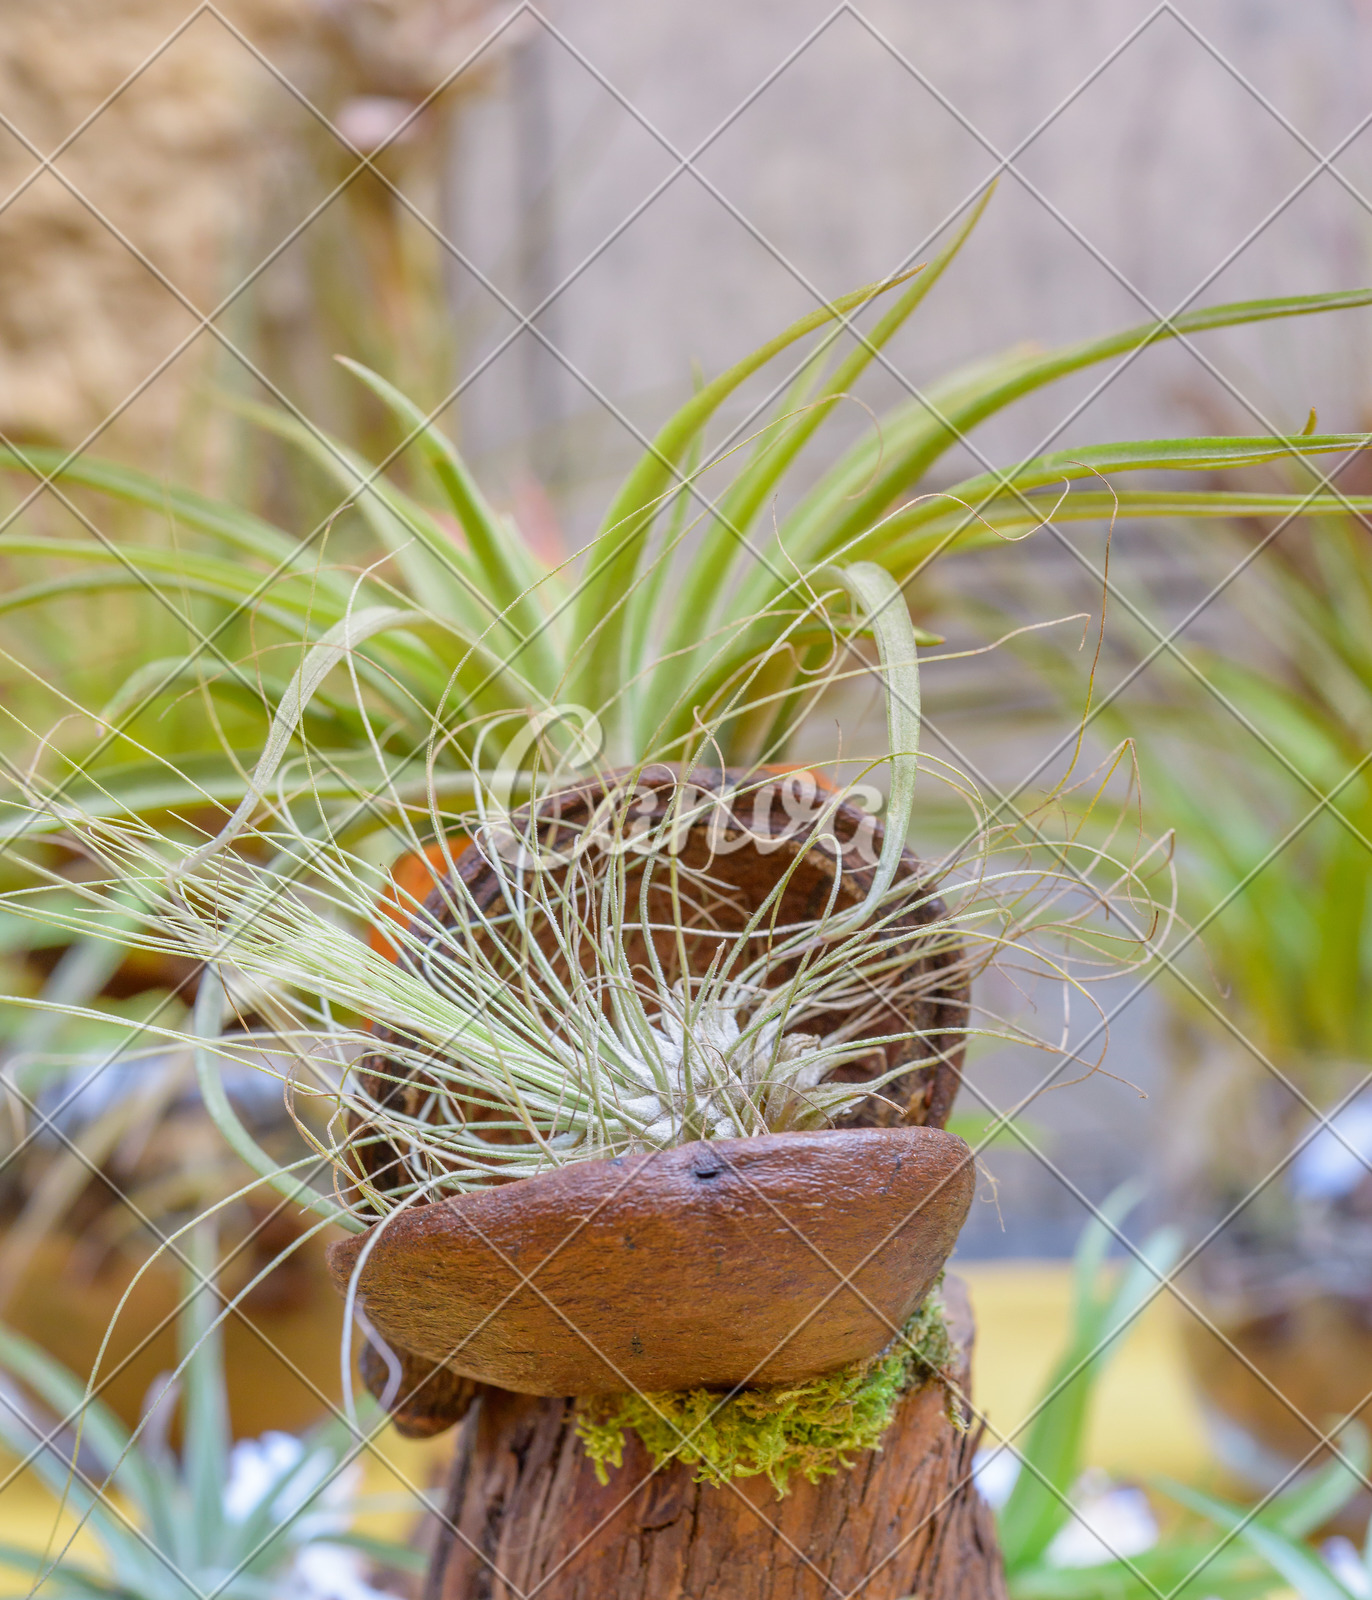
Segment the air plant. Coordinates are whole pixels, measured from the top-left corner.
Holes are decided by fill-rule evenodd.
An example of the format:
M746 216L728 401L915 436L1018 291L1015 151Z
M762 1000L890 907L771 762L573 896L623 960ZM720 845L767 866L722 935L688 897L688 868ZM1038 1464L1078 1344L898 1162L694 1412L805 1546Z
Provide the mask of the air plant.
M294 1099L323 1096L334 1112L325 1141L304 1116L300 1128L337 1173L345 1224L494 1179L531 1176L552 1166L689 1141L830 1126L909 1071L908 1051L871 1070L888 1045L958 1053L969 1033L1024 1030L966 1014L966 984L992 960L1052 971L1081 991L1144 946L1102 921L1101 910L1122 896L1152 908L1157 858L1022 837L978 812L974 788L953 775L973 810L968 845L948 860L916 872L905 850L919 765L919 674L915 631L892 579L863 564L809 573L809 626L829 630L828 669L813 675L812 695L874 669L886 701L888 748L866 765L890 769L890 799L879 853L843 808L846 794L806 774L752 773L731 793L710 761L727 719L757 709L744 690L712 722L698 715L695 741L665 746L674 762L611 772L559 723L545 723L535 740L534 801L519 809L478 763L491 719L453 717L432 732L423 768L433 778L438 748L471 743L473 808L458 812L437 781L420 807L385 796L411 847L441 841L429 895L408 894L400 921L382 898L389 878L327 823L322 804L260 806L282 754L338 647L319 645L289 686L246 800L216 834L199 842L142 818L90 815L31 786L12 802L30 817L55 807L80 865L47 865L44 839L29 852L32 881L4 898L7 910L40 923L206 963L191 1030L151 1022L151 1035L197 1043L207 1104L241 1154L299 1198L301 1185L257 1150L222 1095L216 1062L274 1063ZM774 850L780 841L756 831L759 798L782 787L795 805L794 848L754 900L740 894L719 865L730 849ZM587 825L573 828L545 804L565 793L568 771L591 769L602 797ZM827 897L800 916L782 903L811 851L830 861ZM910 1026L919 998L939 992L959 1014L933 1027ZM671 803L646 826L643 793L667 783ZM464 862L493 874L494 890L477 896ZM704 860L680 848L695 828L710 841ZM855 652L860 632L874 639L877 667Z
M41 564L38 578L0 598L0 614L89 595L151 594L186 618L192 652L144 662L93 715L72 700L59 730L12 722L26 758L6 763L4 913L61 936L188 958L204 967L189 1023L158 1014L141 1022L144 1037L195 1050L205 1104L235 1151L292 1200L353 1232L427 1198L698 1138L831 1126L892 1091L905 1064L869 1069L877 1046L953 1049L979 1033L1065 1050L1065 1035L966 1009L947 1043L887 1017L931 957L954 994L990 963L1054 977L1075 996L1147 954L1171 912L1167 860L1118 831L1087 843L1051 795L1023 824L987 813L968 778L920 754L918 650L940 642L913 621L921 576L942 552L1003 544L1058 518L1155 517L1157 494L1062 489L1137 470L1214 471L1338 451L1360 442L1342 434L1130 442L1055 453L930 492L927 477L969 429L1046 384L1177 334L1372 303L1372 291L1221 306L1055 352L1019 352L929 385L785 508L778 503L800 454L954 260L976 216L926 268L823 306L701 389L665 424L621 487L582 557L550 566L484 496L455 447L420 410L373 372L351 369L398 422L403 441L380 465L290 417L253 413L337 482L341 514L301 541L244 510L106 463L35 449L5 456L83 514L92 494L143 508L175 529L168 547L7 533L7 557ZM782 916L786 872L740 914L714 871L673 848L678 828L701 822L727 844L835 687L874 671L888 711L884 749L842 748L831 765L889 778L881 853L850 864L836 821L853 789L809 790L793 860L827 853L851 894ZM219 1073L227 1061L276 1072L298 1117L315 1159L283 1167L259 1148L230 1105ZM921 866L906 856L918 778L942 777L969 810L964 844ZM722 405L791 348L800 357L732 437L706 441ZM612 797L582 837L562 838L554 802L589 781ZM663 826L638 828L639 785L664 764L677 788ZM203 708L200 743L164 743L156 714L185 695ZM417 889L399 889L388 868L402 851L434 864ZM1217 495L1187 488L1167 500L1190 515L1229 514ZM15 1004L79 1019L93 1007L29 994ZM497 879L495 898L478 902L463 872L477 860ZM663 958L687 942L711 951L701 964ZM742 773L728 798L704 774ZM884 308L868 330L853 321L875 301ZM722 493L710 474L739 462Z
M822 306L698 391L662 428L620 489L582 558L550 568L486 499L452 443L383 378L351 367L400 424L403 444L380 467L292 418L255 413L334 479L372 547L356 562L301 561L345 534L330 525L302 543L246 512L108 464L36 451L8 458L69 499L90 490L170 518L181 549L6 536L12 557L65 563L59 576L10 593L0 607L14 611L73 593L155 588L164 602L206 607L191 656L146 662L99 712L95 747L21 728L37 756L11 773L14 796L0 836L16 842L3 909L75 937L90 934L228 969L240 1016L227 1030L224 986L202 982L194 1024L162 1033L200 1044L204 1093L238 1150L279 1181L215 1085L213 1060L293 1051L292 1094L331 1097L336 1115L318 1153L336 1165L347 1215L452 1187L692 1136L832 1122L886 1082L845 1083L869 1025L854 994L899 984L911 961L895 919L937 883L949 906L920 938L970 976L989 960L1039 962L1079 986L1138 953L1155 929L1157 854L989 823L963 778L950 779L973 809L967 844L911 883L898 881L919 760L917 647L935 641L912 622L906 593L940 552L1005 542L1057 518L1157 515L1157 493L1062 490L1138 469L1216 470L1349 448L1348 435L1134 442L1054 454L922 493L925 477L966 430L1047 383L1170 336L1372 302L1372 291L1221 306L1052 353L1020 352L929 385L782 512L776 503L801 452L955 259L981 208L927 267ZM623 954L634 923L645 951L696 917L704 937L718 885L686 868L665 839L635 843L628 782L600 846L552 874L500 855L500 831L537 830L556 778L669 763L685 787L698 769L762 771L788 754L808 716L841 683L868 671L875 650L888 710L888 745L865 762L890 774L884 846L859 905L827 906L782 925L774 897L693 976ZM793 368L729 440L707 445L710 423L746 382L795 347ZM205 708L203 748L160 749L152 712L183 692ZM458 839L501 866L500 910L464 900ZM433 861L439 902L407 889L398 916L388 865L401 852ZM383 1197L355 1156L367 1137L396 1151L397 1188ZM1210 491L1184 489L1167 502L1199 516L1232 509ZM246 614L258 647L243 661L221 643ZM395 1094L366 1087L379 1034ZM823 800L809 820L817 850L834 813ZM706 493L709 471L738 460L727 488ZM1111 925L1108 908L1134 896L1138 915ZM853 320L876 301L886 306L868 331ZM1075 968L1054 940L1089 953ZM408 486L386 471L406 453Z

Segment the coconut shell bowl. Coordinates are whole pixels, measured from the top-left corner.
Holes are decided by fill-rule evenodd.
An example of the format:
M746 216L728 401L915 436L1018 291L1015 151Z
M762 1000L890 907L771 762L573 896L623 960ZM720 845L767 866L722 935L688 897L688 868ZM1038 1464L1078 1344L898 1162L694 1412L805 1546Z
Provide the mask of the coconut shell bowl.
M437 1433L462 1414L479 1384L547 1396L792 1384L881 1351L916 1310L950 1254L973 1198L974 1172L969 1146L944 1129L957 1088L969 995L957 941L928 936L946 913L914 855L905 854L896 880L910 889L885 927L908 962L890 963L899 978L875 1010L867 1006L860 1038L902 1036L835 1070L828 1081L888 1080L819 1131L708 1139L560 1166L534 1176L397 1208L367 1231L331 1246L328 1265L340 1290L353 1288L371 1341L360 1362L364 1379L409 1434ZM880 823L847 801L825 811L823 845L813 823L797 822L794 774L771 781L727 769L691 772L690 783L714 804L676 839L681 863L720 886L710 925L741 934L751 913L789 872L778 920L793 923L859 904L867 891L882 841ZM484 910L500 901L501 868L470 844L455 860L465 897L435 887L412 931L429 941L469 936L453 922L464 900ZM614 775L548 796L515 820L555 845L584 832L625 777ZM670 978L698 976L715 946L686 927L658 934L664 917L650 913L654 952L638 925L627 932ZM423 1107L433 1086L406 1079L386 1052L390 1036L378 1027L376 1054L363 1065L368 1094ZM647 829L678 801L679 775L666 766L635 774L634 825ZM356 1156L378 1187L402 1159L384 1138L357 1140ZM632 868L625 903L639 903Z

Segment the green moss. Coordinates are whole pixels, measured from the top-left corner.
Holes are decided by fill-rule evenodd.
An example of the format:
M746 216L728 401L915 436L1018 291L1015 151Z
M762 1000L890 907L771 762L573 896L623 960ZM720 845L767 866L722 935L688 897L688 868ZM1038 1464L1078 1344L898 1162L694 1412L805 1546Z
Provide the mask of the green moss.
M854 1453L878 1448L902 1395L912 1387L937 1378L952 1358L952 1345L940 1303L931 1294L888 1348L866 1361L856 1362L796 1386L744 1389L726 1398L709 1390L607 1396L581 1402L576 1430L602 1484L608 1482L608 1466L621 1467L626 1430L634 1430L658 1466L672 1458L697 1467L696 1481L719 1484L735 1478L764 1474L782 1495L793 1472L812 1482L851 1465Z

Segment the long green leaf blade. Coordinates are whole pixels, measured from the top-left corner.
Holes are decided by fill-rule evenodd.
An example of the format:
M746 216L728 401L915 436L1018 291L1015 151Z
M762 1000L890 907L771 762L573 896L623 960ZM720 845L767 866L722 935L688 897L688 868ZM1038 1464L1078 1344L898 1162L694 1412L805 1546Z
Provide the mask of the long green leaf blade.
M807 403L804 414L790 421L775 441L767 445L721 496L719 511L701 549L692 556L666 652L673 655L692 635L698 637L723 589L729 569L740 554L746 534L763 505L809 440L828 418L837 400L847 394L873 359L915 311L955 259L989 203L992 192L989 188L947 245L913 281L839 365L817 395Z
M359 363L340 356L339 361L385 403L411 433L442 484L488 586L489 597L504 611L511 626L524 637L527 660L521 664L550 693L557 677L545 619L540 613L532 592L545 574L509 525L494 513L456 448L417 406L386 380Z
M572 637L583 645L569 684L569 697L597 711L611 703L619 687L625 619L621 600L632 588L644 539L691 443L727 397L784 349L835 318L844 316L911 276L907 273L900 278L865 286L809 313L699 390L664 425L618 492L586 558L586 575L574 613Z

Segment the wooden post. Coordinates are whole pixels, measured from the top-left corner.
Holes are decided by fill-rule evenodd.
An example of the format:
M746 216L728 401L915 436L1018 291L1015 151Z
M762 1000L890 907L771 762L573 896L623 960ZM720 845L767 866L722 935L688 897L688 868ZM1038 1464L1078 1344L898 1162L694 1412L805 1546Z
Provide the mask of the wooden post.
M637 1438L629 1434L623 1466L601 1486L574 1433L574 1403L485 1389L462 1423L448 1489L445 1521L436 1527L424 1600L654 1600L901 1600L1004 1600L1005 1588L992 1515L971 1484L974 1435L952 1425L945 1386L932 1381L906 1395L879 1452L863 1452L851 1468L812 1485L797 1479L783 1498L762 1478L738 1480L729 1488L699 1485L691 1468L673 1463L656 1472ZM943 1292L956 1351L953 1379L964 1393L969 1383L973 1328L963 1286L950 1279Z

